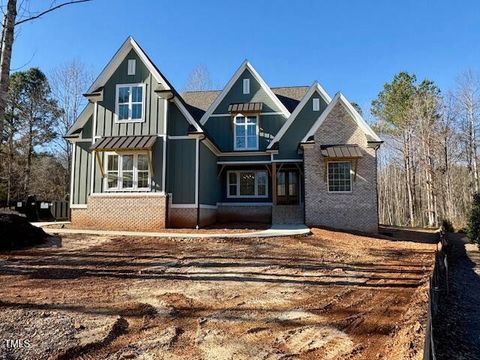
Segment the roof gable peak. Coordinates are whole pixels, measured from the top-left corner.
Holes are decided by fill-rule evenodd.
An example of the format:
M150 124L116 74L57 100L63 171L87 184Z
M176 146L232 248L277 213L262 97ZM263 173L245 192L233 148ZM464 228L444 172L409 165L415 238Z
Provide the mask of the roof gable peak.
M253 66L248 60L244 60L243 62L217 97L207 110L200 120L200 122L203 126L206 123L215 110L231 89L236 82L244 72L245 70L249 71L262 88L277 106L284 115L286 117L290 116L290 113L282 102L278 98L273 92L263 79L258 73Z
M142 61L158 83L162 86L162 90L172 90L168 82L164 77L132 36L129 36L124 42L104 68L88 90L87 93L93 92L97 89L105 85L105 84L128 54L133 49L135 52Z

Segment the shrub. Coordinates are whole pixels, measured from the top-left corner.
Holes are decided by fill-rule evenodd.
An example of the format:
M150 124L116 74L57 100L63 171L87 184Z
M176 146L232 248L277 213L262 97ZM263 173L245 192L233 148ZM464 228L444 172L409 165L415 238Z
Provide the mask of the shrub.
M469 216L467 227L467 236L471 242L476 243L480 246L480 193L476 193L473 197L473 201L471 210Z
M447 219L443 219L445 220L442 220L442 230L445 232L455 232L454 227L451 221Z

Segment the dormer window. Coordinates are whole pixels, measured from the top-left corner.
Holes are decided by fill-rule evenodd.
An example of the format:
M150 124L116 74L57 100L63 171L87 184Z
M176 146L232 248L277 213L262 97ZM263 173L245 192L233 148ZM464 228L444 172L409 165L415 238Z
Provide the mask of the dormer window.
M234 118L234 150L258 150L258 115L249 115L237 114Z
M250 94L250 79L246 78L247 79L243 79L243 94Z
M116 116L118 122L127 122L131 121L136 122L143 121L144 115L145 86L144 84L143 84L126 84L122 85L117 85L116 90Z

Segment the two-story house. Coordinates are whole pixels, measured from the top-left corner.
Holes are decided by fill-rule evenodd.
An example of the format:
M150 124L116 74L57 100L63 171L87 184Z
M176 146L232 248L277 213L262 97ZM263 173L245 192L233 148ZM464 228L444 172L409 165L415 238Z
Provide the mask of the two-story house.
M309 87L269 87L249 62L245 61L221 91L196 91L179 94L134 40L130 37L117 52L85 94L88 104L67 135L73 146L71 192L71 212L73 224L82 227L95 227L100 229L157 230L167 227L199 227L218 222L240 222L303 223L310 225L373 232L377 231L377 167L376 152L382 142L347 99L340 92L331 98L317 82Z

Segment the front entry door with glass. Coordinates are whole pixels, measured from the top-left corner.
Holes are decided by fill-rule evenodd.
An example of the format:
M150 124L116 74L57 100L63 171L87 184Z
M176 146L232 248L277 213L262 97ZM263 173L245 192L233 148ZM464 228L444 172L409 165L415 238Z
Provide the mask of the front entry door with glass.
M282 205L293 205L299 203L299 174L298 170L282 170L278 172L277 179L277 204Z

